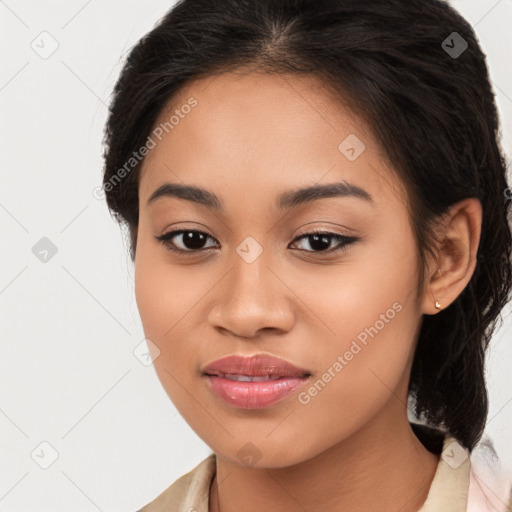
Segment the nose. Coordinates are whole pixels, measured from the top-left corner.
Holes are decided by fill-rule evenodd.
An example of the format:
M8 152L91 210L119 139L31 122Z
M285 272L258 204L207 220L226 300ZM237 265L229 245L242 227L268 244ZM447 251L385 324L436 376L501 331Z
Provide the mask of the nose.
M233 266L226 276L215 289L214 304L208 315L208 322L216 329L224 332L228 332L240 338L257 338L262 330L273 330L280 334L290 331L295 321L294 295L286 285L286 279L268 265L267 258L262 254L254 261L249 263L236 254Z

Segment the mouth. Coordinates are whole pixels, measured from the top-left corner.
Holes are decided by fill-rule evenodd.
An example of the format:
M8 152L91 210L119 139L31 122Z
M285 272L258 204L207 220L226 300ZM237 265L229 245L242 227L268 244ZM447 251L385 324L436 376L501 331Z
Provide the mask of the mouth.
M218 397L231 406L244 409L261 409L276 404L304 385L311 378L312 373L303 368L299 368L283 359L263 354L250 357L233 355L215 361L203 369L202 374L206 379L209 389Z

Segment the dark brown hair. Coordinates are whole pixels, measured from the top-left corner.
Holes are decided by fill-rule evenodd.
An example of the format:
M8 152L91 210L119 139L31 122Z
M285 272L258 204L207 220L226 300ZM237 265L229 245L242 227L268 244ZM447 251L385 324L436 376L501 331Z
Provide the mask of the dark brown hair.
M314 74L339 95L339 99L367 121L408 192L411 216L421 267L418 291L424 283L426 252L433 254L435 221L453 204L466 197L479 198L483 209L483 224L475 271L468 285L453 303L437 314L423 317L411 374L409 390L416 416L451 433L471 451L482 435L489 409L484 374L484 354L511 289L511 231L509 221L510 196L506 178L506 163L499 142L497 113L484 56L471 26L446 2L439 0L202 0L181 0L131 49L114 90L104 140L104 186L108 207L115 218L129 229L131 258L135 257L138 216L138 182L141 162L125 165L146 142L159 114L184 84L191 80L245 67L268 73Z

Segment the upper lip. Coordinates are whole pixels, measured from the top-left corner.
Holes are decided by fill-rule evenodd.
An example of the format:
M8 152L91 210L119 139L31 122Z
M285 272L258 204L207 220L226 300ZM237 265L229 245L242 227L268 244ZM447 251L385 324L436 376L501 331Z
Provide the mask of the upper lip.
M305 377L312 374L306 369L300 368L283 359L265 354L258 354L250 357L244 356L232 355L219 359L209 364L202 369L203 374L212 375L224 375L228 374L233 375L261 376L300 377Z

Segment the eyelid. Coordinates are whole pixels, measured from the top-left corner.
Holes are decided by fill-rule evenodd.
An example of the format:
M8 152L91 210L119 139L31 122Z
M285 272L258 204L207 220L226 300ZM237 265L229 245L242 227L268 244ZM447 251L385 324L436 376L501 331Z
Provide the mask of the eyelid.
M340 229L337 224L335 229L335 227L308 227L312 224L318 224L316 223L310 223L300 228L296 236L301 236L305 234L319 234L334 235L341 236L349 238L356 238L356 236L350 233L349 229Z

